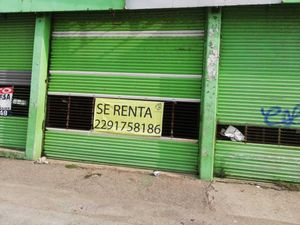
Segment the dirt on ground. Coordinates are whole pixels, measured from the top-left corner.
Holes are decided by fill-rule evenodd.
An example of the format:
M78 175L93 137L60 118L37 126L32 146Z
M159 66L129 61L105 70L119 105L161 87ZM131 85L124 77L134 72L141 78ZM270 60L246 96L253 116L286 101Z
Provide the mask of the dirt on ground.
M300 224L300 192L285 190L281 187L268 184L245 184L231 180L222 180L211 182L203 182L192 176L167 173L161 173L156 177L152 175L152 171L81 164L75 164L68 162L51 161L47 164L35 164L29 161L0 159L0 225L7 225L154 225L229 225L236 224L275 225Z

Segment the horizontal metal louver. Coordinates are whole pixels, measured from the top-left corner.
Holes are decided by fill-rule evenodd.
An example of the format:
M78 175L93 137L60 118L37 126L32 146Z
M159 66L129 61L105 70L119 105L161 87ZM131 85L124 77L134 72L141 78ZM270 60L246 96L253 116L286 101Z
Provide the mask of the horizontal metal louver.
M176 98L186 99L199 101L201 92L201 81L203 54L204 14L202 10L139 11L124 11L76 14L58 14L54 16L54 23L51 55L49 93L55 92L112 95Z
M114 137L106 137L89 134L84 134L84 132L73 132L57 131L47 130L45 136L45 154L50 157L59 159L63 159L79 161L86 161L98 163L118 164L130 166L135 166L147 168L193 173L197 173L198 151L198 144L191 142L176 142L169 140L164 141L155 139L141 139Z
M29 96L33 50L35 22L35 16L31 14L1 14L0 17L0 87L10 86L14 86L14 91L12 109L12 115L0 118L0 146L3 147L21 149L25 149L26 144L27 130Z
M1 117L0 120L0 145L1 147L17 149L22 150L24 150L26 145L27 131L28 118L26 117L17 117L11 116L13 117L8 116L10 117Z
M5 71L1 70L3 71L0 71L0 84L3 85L19 85L28 86L30 85L31 77L31 71L8 71L10 70Z
M300 149L297 147L282 146L274 145L248 144L224 141L218 141L216 145L215 164L215 175L221 177L242 178L246 179L263 180L284 181L300 183Z
M279 107L283 110L279 115L270 117L270 120L280 123L285 114L283 111L288 110L292 113L293 109L300 104L300 63L300 7L296 5L294 6L281 6L239 7L224 8L223 12L222 31L221 57L218 100L218 122L225 124L246 124L266 126L265 119L261 112L263 108L266 112L274 107ZM293 121L292 127L300 127L300 116ZM283 124L273 126L285 125L283 120Z
M67 13L54 15L50 67L49 93L47 126L44 151L45 155L54 158L116 164L192 173L197 173L198 153L198 133L202 70L204 37L204 12L200 9L184 9L180 10L123 11L109 12ZM164 101L165 105L162 133L162 137L153 138L96 134L92 130L92 120L95 97L153 100ZM77 107L84 104L82 108Z
M300 110L300 63L300 7L296 5L281 6L229 7L223 10L221 53L218 100L218 112L217 116L219 127L227 127L232 124L241 131L245 137L244 143L233 142L228 138L218 136L215 155L215 175L222 177L235 177L247 179L300 182L300 148L299 144Z

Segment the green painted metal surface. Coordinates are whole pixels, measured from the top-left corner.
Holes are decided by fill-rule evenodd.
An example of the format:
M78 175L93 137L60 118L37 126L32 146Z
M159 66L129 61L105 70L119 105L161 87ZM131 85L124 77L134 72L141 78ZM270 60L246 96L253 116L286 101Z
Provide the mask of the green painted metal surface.
M60 13L55 15L54 27L54 31L119 31L125 31L164 30L203 30L205 25L204 21L205 14L203 9L173 9L171 10L153 10L125 11L85 13Z
M53 37L50 71L75 71L110 72L156 74L199 75L198 78L156 78L125 76L104 76L100 77L83 75L65 75L57 73L50 75L49 92L66 92L97 93L117 95L134 95L201 99L201 80L203 57L204 37L104 37L100 38L86 37ZM54 18L54 32L87 31L134 31L157 31L204 30L204 13L201 9L194 10L136 11L107 13L65 14L57 14Z
M300 6L283 5L282 6L236 7L223 9L221 56L218 99L218 124L273 127L300 128L299 117L300 91ZM300 147L291 147L287 146L244 143L240 143L228 141L218 141L216 146L215 165L215 172L216 176L234 177L248 179L255 179L296 182L300 182ZM261 113L262 109L271 115L266 116Z
M123 9L125 6L125 0L84 0L86 1L78 0L50 0L52 1L46 0L0 0L0 13L24 12L40 12L63 11L81 11L98 10L119 9Z
M253 7L241 7L224 8L222 27L222 37L218 102L218 119L219 123L230 124L249 124L254 125L267 126L261 113L261 107L268 111L272 107L281 107L282 111L287 110L291 112L300 102L300 66L299 62L300 58L300 6L281 5L283 6ZM284 113L280 113L276 116L271 116L270 121L281 123L284 117ZM294 122L290 127L293 128L300 127L300 118L296 118ZM284 126L287 124L280 124Z
M89 133L85 133L60 131L51 131L49 130L45 132L45 137L44 154L49 157L59 159L79 161L85 161L97 163L116 164L128 166L132 166L165 170L190 173L197 173L198 153L198 144L189 142L177 142L170 140L166 140L133 138L100 136Z
M279 181L283 181L300 183L300 147L294 147L271 145L236 143L237 142L218 141L216 145L215 166L215 175L222 177L228 177L260 180Z
M138 96L186 98L200 100L204 36L176 36L176 32L171 32L172 36L155 36L156 32L185 31L204 31L205 16L203 11L199 9L191 10L165 10L117 12L102 13L62 14L54 15L53 33L50 66L50 73L49 92L59 92L66 95L70 93L85 94L107 94L121 96ZM197 173L198 165L198 142L193 142L134 137L121 137L115 136L105 137L89 133L67 132L48 130L45 135L44 153L48 157L71 160L79 160L100 163L116 164L149 168L192 173ZM105 35L100 37L70 36L59 36L60 32L102 32L105 31ZM133 32L141 32L145 34L154 33L154 36L125 36ZM111 32L118 32L122 36L107 37ZM93 75L85 72L95 72ZM196 75L191 77L184 76Z
M48 60L49 52L51 23L51 19L50 15L38 15L36 18L34 45L33 60L32 71L31 90L30 97L29 114L26 151L26 158L33 160L40 158L42 150L44 129L44 123L46 111L47 82L46 84L48 73Z
M199 88L201 85L201 80L197 79L188 79L184 80L179 78L135 78L133 83L129 78L125 78L121 76L107 77L88 76L56 75L51 76L51 81L49 90L54 91L73 92L101 94L110 94L127 95L136 96L134 95L149 96L174 97L181 98L200 98Z
M28 119L24 117L0 117L0 147L17 149L22 150L26 149L25 148L26 144L27 127Z
M32 65L33 42L34 32L34 15L26 14L0 14L0 71L5 71L9 72L20 71L30 72ZM28 120L27 117L21 117L9 116L0 118L0 147L20 149L20 150L24 150L26 145L27 125Z
M219 70L219 55L220 47L221 25L221 9L208 9L207 30L206 51L205 66L205 76L203 80L203 86L201 110L200 147L201 156L200 171L200 175L201 179L209 180L213 179L213 174L214 152L215 147L216 125L217 99L218 76Z
M300 0L282 0L284 4L285 3L300 3Z
M34 19L34 15L24 14L0 14L0 70L25 71L31 71L32 63L33 44L35 17Z

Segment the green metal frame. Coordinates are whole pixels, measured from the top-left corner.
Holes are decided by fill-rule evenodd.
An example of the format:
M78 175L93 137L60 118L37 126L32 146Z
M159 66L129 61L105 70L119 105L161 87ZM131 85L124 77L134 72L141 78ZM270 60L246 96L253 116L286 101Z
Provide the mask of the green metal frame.
M68 0L0 0L0 13L24 12L44 12L67 11L81 11L98 10L121 9L125 9L125 0Z
M216 124L217 102L218 76L219 70L219 58L220 46L221 24L221 8L208 8L207 27L206 48L203 85L202 90L201 113L200 136L200 163L199 170L200 178L206 180L213 180L213 175L214 151L215 147Z
M208 10L207 29L206 52L206 58L203 84L203 88L201 112L200 144L201 162L199 167L201 179L210 180L213 178L213 169L216 127L217 95L219 58L221 20L221 9L212 9L212 8ZM29 114L28 129L26 151L26 159L35 160L41 156L43 145L44 126L46 102L49 48L51 24L51 19L49 14L37 15L36 23L33 60L32 77Z
M26 158L32 160L38 159L41 155L43 142L44 128L44 123L46 108L47 84L48 67L49 47L50 43L51 23L51 16L48 14L43 14L41 15L37 15L36 20L34 43L31 86L30 99L29 111L28 126L27 135L26 154Z
M282 0L283 3L300 3L300 0Z

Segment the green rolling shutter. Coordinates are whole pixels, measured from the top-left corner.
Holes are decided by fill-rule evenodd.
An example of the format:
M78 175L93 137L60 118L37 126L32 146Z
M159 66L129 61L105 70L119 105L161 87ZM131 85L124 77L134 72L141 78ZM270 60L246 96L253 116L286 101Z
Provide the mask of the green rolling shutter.
M54 16L50 69L49 96L103 97L133 99L140 99L187 102L192 104L200 102L204 39L204 12L198 9L180 10L125 11L58 14ZM44 154L49 157L73 160L83 160L93 162L109 163L185 172L196 173L198 160L198 140L179 140L160 138L126 137L95 135L89 130L81 132L72 130L61 130L51 127L46 128Z
M33 47L35 20L34 15L26 14L1 14L0 17L0 86L14 86L14 99L25 100L29 105L29 92L31 72L32 63ZM20 149L25 149L26 143L28 106L23 106L12 104L12 115L7 117L0 117L0 146L4 147Z
M285 181L299 183L300 181L300 147L287 146L269 145L242 143L236 143L225 141L219 141L216 145L216 155L215 159L216 175L220 176L244 178L245 179L258 179L270 181L274 180L277 181Z
M278 7L271 7L230 8L224 9L222 33L221 61L220 70L218 104L218 123L246 124L257 125L265 125L263 116L261 114L261 107L268 109L270 107L279 106L285 109L292 109L299 103L300 95L300 15L300 6L286 7L282 6Z
M231 142L218 141L216 148L216 158L215 169L217 174L222 174L226 176L242 177L256 179L283 180L300 182L300 144L292 144L297 147L282 146L280 140L281 127L286 132L293 132L298 135L296 129L300 128L300 63L300 7L296 5L286 6L229 7L223 9L221 56L218 101L218 125L228 125L257 127L265 132L266 143L271 140L272 132L278 132L278 145L268 145L248 143L242 144ZM263 113L270 113L270 116L264 116ZM243 134L247 135L247 128ZM260 138L261 134L254 138Z
M200 94L203 54L203 38L204 16L201 10L183 10L175 11L166 11L140 12L132 11L128 12L77 14L63 14L55 16L50 73L51 81L49 87L49 92L83 93L138 96L150 96L176 98L200 99Z
M163 141L155 139L130 138L107 136L107 137L90 134L84 134L84 132L72 132L49 130L46 132L45 145L46 155L50 157L71 160L80 160L98 163L117 164L128 166L132 166L166 170L181 172L196 173L198 158L198 146L193 142L176 142L168 140Z

